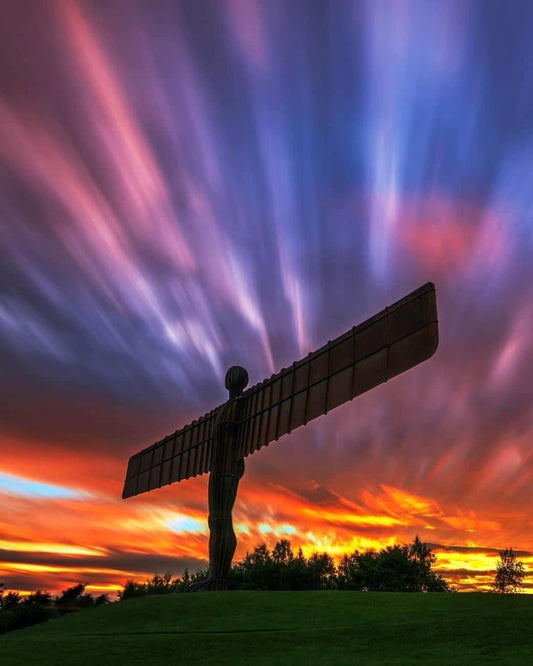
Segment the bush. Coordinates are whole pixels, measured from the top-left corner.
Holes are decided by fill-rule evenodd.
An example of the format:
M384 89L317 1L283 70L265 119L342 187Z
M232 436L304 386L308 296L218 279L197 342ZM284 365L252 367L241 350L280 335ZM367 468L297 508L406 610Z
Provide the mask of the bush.
M431 570L435 557L427 546L416 537L414 543L410 546L390 546L377 552L369 550L363 553L356 552L343 557L339 565L337 578L338 588L364 591L443 592L449 591L449 586L443 578Z
M377 552L369 550L362 553L356 552L343 556L337 568L329 553L316 553L305 559L301 548L295 557L288 540L278 541L271 552L263 542L230 569L227 586L231 590L303 590L340 589L366 591L430 591L443 592L451 591L446 581L431 570L435 558L428 546L417 537L410 546L390 546ZM119 595L120 600L152 594L189 591L194 583L207 579L209 570L201 570L191 575L186 570L183 576L172 579L170 574L156 575L151 580L144 583L128 581Z
M59 616L59 612L54 605L51 595L45 592L38 591L25 597L21 597L18 593L10 592L0 597L0 633L4 633L10 631L22 628L49 620Z

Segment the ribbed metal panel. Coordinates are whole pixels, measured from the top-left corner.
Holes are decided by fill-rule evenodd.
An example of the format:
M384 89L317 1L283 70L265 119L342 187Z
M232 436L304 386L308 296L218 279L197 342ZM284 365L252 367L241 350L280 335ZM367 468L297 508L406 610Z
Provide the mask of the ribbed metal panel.
M245 457L303 425L376 386L428 359L438 347L438 327L435 288L432 283L428 283L294 364L244 392L242 396L240 435L237 447L239 457ZM221 406L130 458L123 493L125 498L211 471L215 428Z

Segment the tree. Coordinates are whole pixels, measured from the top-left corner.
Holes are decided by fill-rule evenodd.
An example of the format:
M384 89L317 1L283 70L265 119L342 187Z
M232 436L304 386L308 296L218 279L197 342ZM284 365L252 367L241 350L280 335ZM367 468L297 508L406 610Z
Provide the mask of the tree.
M356 551L352 554L343 557L338 568L338 584L340 589L349 589L363 591L414 591L416 587L416 566L409 556L409 548L405 546L394 545L376 552L369 550L362 553Z
M307 575L308 567L307 561L301 548L299 548L297 556L292 559L288 564L288 589L295 590L299 590L308 589L309 585L309 576Z
M409 547L409 552L412 558L422 563L427 563L431 565L436 561L436 558L427 544L421 541L418 535L416 535L414 541Z
M96 608L97 607L109 604L111 602L109 598L108 594L101 594L94 600L94 604Z
M54 603L52 597L50 593L39 590L31 594L30 594L24 598L23 603L27 605L34 605L46 607L46 606L50 606Z
M523 562L518 559L512 548L500 552L500 558L497 564L497 571L495 575L492 588L495 592L504 594L509 593L518 593L523 586L523 579L525 575L525 570Z
M416 591L431 592L442 592L449 591L449 587L444 578L432 571L432 567L436 560L435 556L432 552L428 545L422 542L417 535L413 543L409 548L409 553L411 560L415 563L416 571L416 580L415 587Z
M272 558L275 564L288 564L294 557L289 540L282 539L281 541L277 542L272 552Z
M19 604L21 600L20 594L15 592L7 592L2 598L2 609L7 610L11 610L15 608Z
M411 592L416 590L417 567L415 562L410 558L408 546L393 545L395 546L388 546L379 552L377 560L378 591L384 591Z
M290 541L283 539L277 542L272 552L273 568L273 579L272 583L273 589L279 590L290 589L290 564L294 558L294 552L291 550Z
M336 569L332 558L326 553L317 553L306 559L303 554L301 547L295 557L288 540L279 540L271 552L264 543L256 547L252 553L247 553L242 560L234 565L229 572L228 582L230 589L282 590L332 589L336 587Z
M139 583L132 580L128 580L124 586L123 590L118 595L120 601L124 601L131 598L135 598L139 597L146 596L147 593L146 588L146 583Z
M244 558L237 566L240 571L243 589L249 589L264 590L273 589L272 575L275 569L275 565L270 552L266 544L262 544L254 549L253 553L247 553Z
M338 588L347 589L365 591L444 592L449 590L449 586L443 578L431 570L436 558L427 545L422 542L417 536L411 546L389 546L377 552L369 550L362 553L357 551L342 558L338 567Z
M9 592L3 595L0 611L0 634L6 632L22 628L60 616L58 610L54 607L51 595L45 592L38 591L22 598L17 592Z
M88 605L86 597L88 595L84 595L85 588L85 584L79 582L79 584L62 591L60 596L56 597L55 604L56 606L62 614L72 612Z
M336 570L334 562L332 558L329 554L325 553L313 553L308 560L307 566L311 583L311 589L332 589L336 587L336 582L335 578Z
M157 574L153 576L151 580L146 583L146 594L151 595L156 595L169 593L174 591L175 587L171 574L167 572L162 576Z
M337 577L339 590L340 589L361 590L360 571L360 566L359 562L360 554L357 550L350 554L345 554L340 561L338 568L338 575Z

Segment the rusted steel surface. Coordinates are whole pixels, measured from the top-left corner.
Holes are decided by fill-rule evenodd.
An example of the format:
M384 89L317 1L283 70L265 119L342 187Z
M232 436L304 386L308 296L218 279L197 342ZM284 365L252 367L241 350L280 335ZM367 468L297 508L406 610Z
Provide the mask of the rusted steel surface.
M428 359L438 347L438 327L435 288L432 283L428 283L299 361L244 392L236 446L239 457L245 457L323 414ZM204 416L133 456L129 461L123 494L125 498L211 471L212 465L219 406Z
M245 456L376 386L428 359L438 347L438 328L435 289L431 282L420 288L286 369L244 392L243 422L241 427L240 454Z
M219 407L183 428L167 436L160 441L141 451L130 458L127 470L123 493L123 499L210 471L212 462L214 437Z

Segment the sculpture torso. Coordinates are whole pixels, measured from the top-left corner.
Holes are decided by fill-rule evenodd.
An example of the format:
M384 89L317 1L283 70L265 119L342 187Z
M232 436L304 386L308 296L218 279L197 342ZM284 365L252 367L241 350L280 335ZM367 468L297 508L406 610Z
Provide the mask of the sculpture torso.
M216 432L212 473L215 476L232 476L240 479L244 473L244 458L238 457L237 453L239 429L241 419L242 403L242 398L238 397L229 400L221 407L215 431Z

